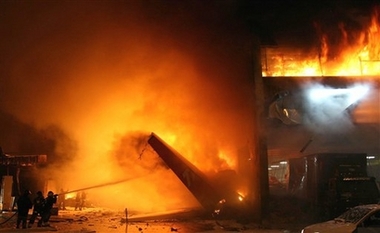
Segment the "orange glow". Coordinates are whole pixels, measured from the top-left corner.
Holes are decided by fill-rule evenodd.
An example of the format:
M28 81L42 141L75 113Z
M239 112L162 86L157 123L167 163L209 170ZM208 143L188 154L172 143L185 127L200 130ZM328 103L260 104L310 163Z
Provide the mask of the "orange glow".
M75 195L77 194L73 193L69 193L65 194L65 199L70 199L75 198Z
M67 80L61 87L59 94L37 101L40 106L36 110L19 109L28 113L17 113L25 121L35 121L41 128L51 123L58 124L76 140L78 148L78 155L69 155L70 161L59 169L54 168L49 174L56 178L57 193L60 188L70 191L124 179L132 179L128 182L88 190L89 202L108 207L123 209L127 207L141 211L164 211L169 209L199 206L198 202L174 174L163 165L158 156L150 149L144 147L150 133L155 132L166 142L204 172L213 174L218 171L235 167L237 150L245 145L246 139L251 133L247 130L245 134L241 134L241 123L246 122L249 126L249 115L242 113L251 109L228 111L228 106L231 99L225 96L230 87L207 82L202 84L203 74L195 69L192 59L185 53L170 51L160 55L159 61L146 61L139 66L133 66L134 71L127 75L120 72L128 65L129 59L144 50L153 51L148 45L141 45L138 51L125 50L119 65L111 64L94 55L77 61L82 68L78 70L66 70ZM101 46L107 34L103 34L87 45L89 54L107 53L108 49ZM64 153L65 143L57 147ZM145 68L147 62L152 66L151 70ZM57 106L54 111L48 106ZM141 145L134 144L137 140Z
M238 192L237 190L238 196L239 201L243 201L246 195L242 193L246 193L247 192L242 192L240 189Z
M305 54L292 48L264 48L263 53L263 76L376 76L380 75L380 46L379 7L375 8L368 27L355 37L354 42L349 42L348 34L343 24L339 25L340 33L342 38L339 46L340 50L338 54L328 56L331 49L327 43L328 35L322 35L320 39L320 49L309 54Z

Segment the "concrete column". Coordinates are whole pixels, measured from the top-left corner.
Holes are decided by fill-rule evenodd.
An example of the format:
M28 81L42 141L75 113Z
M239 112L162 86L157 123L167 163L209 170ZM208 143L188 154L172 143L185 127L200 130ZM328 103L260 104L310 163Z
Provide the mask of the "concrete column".
M268 162L266 138L265 127L265 115L264 92L264 88L261 64L261 48L259 39L253 35L252 38L252 69L254 85L254 118L253 147L250 160L252 165L251 184L251 197L253 212L252 220L257 223L261 223L263 216L266 212L266 209L269 196L268 167Z
M2 177L1 192L1 203L0 203L2 206L1 210L10 211L12 210L14 199L12 196L13 178L13 176L4 176Z

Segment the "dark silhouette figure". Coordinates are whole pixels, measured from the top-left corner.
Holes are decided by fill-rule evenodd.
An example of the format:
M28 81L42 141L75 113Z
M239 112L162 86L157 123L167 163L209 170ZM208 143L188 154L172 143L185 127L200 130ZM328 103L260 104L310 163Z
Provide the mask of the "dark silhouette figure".
M48 192L48 196L46 197L42 213L42 226L49 226L49 222L51 215L51 213L53 206L57 201L57 196L59 195L52 193L54 192L50 191Z
M82 210L81 205L81 196L80 192L78 192L76 193L75 204L75 210L80 209L78 210Z
M60 191L60 194L58 198L59 205L59 209L62 210L66 210L66 195L65 195L68 191L69 190L64 191L62 188Z
M25 190L24 194L22 196L21 195L17 201L17 213L18 213L17 217L16 228L20 228L20 224L22 224L22 228L25 229L27 224L27 220L29 209L31 209L33 205L31 200L29 196L32 193L28 190Z
M80 202L80 209L84 209L86 198L87 195L86 192L82 191L81 193Z
M31 228L35 221L38 216L40 216L40 218L38 222L38 227L41 227L42 225L42 212L44 207L45 199L42 192L40 191L37 192L37 198L36 196L33 200L33 212L31 217L29 221L28 227Z
M86 194L87 196L86 192L82 191L83 192L78 192L76 193L75 206L75 210L79 209L80 210L84 209L86 198Z

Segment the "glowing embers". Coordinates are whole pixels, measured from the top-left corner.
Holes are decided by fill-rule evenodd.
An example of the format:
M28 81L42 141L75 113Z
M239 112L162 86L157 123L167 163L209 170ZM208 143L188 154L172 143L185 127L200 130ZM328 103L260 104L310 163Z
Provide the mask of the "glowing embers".
M238 197L237 197L240 202L244 201L244 196L240 194L239 193Z

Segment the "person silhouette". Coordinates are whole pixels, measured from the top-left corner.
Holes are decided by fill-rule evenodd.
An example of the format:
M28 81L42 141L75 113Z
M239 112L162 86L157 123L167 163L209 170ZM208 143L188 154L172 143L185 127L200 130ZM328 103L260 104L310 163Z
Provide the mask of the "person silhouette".
M17 215L16 228L20 228L20 224L22 224L22 228L25 229L27 225L27 220L29 209L31 209L33 205L31 200L29 196L31 194L30 190L25 190L24 194L19 197L17 201Z

